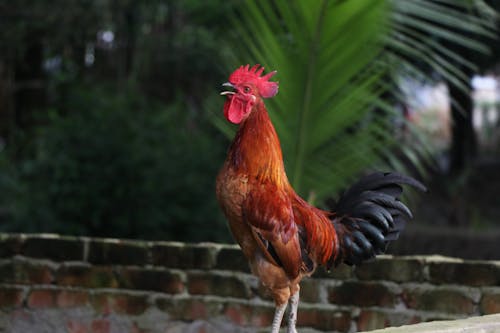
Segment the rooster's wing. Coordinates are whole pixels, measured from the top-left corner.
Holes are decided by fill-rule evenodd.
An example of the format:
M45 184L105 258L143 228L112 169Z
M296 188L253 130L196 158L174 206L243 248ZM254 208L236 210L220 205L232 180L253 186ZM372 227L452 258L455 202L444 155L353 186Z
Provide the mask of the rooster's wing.
M290 278L294 278L298 275L302 264L300 244L290 198L289 193L275 184L269 182L252 184L251 189L243 203L242 210L243 220L251 226L255 239L260 246L266 258L273 263L282 267Z

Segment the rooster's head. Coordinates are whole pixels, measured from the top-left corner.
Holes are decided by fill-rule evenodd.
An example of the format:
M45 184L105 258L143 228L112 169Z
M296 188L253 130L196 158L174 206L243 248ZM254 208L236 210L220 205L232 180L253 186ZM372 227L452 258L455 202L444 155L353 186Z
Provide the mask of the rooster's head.
M229 76L229 80L222 85L233 89L230 91L224 91L220 94L228 96L224 106L224 114L227 120L233 123L238 124L245 120L250 114L254 105L262 98L269 98L275 96L278 91L278 82L273 82L268 80L277 72L273 71L263 76L261 76L265 68L258 64L250 68L249 65L239 67Z

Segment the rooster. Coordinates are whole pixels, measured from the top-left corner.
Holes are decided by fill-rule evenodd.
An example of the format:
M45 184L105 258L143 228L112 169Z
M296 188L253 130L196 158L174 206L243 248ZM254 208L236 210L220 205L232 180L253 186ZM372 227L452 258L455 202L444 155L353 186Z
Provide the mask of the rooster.
M229 122L239 125L239 129L229 149L227 158L216 179L216 195L233 235L250 265L251 270L260 280L273 297L276 307L271 329L273 333L278 333L286 308L290 304L287 333L295 333L301 279L312 274L319 264L328 268L343 263L354 265L384 252L388 242L396 239L411 214L410 210L399 200L402 190L401 184L406 184L425 191L425 186L412 178L394 173L376 173L363 177L341 196L332 212L319 209L309 204L296 193L288 181L285 171L279 139L270 119L263 100L275 96L278 91L278 83L269 80L277 71L263 75L264 68L259 65L252 66L246 65L235 70L229 77L229 82L222 84L229 89L220 94L225 96L224 115Z

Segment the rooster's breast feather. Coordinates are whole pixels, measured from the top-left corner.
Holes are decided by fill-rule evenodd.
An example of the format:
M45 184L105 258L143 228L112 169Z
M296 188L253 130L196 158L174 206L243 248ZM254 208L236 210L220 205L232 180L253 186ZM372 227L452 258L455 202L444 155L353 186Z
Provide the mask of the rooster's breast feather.
M288 191L270 182L259 183L255 181L242 205L242 214L243 220L251 226L256 240L268 260L282 267L290 277L296 277L299 273L300 269L302 265L300 245L293 213L292 206Z

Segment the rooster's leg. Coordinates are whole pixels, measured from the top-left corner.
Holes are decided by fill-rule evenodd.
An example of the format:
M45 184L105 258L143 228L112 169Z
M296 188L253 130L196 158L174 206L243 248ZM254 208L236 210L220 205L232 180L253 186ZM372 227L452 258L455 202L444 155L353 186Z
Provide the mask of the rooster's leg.
M299 292L298 290L290 297L289 301L290 305L290 310L288 322L288 328L287 333L297 333L296 326L298 308L299 298Z
M271 333L279 333L280 328L283 316L287 306L287 303L284 303L284 304L276 306L274 318L272 324L272 329Z

